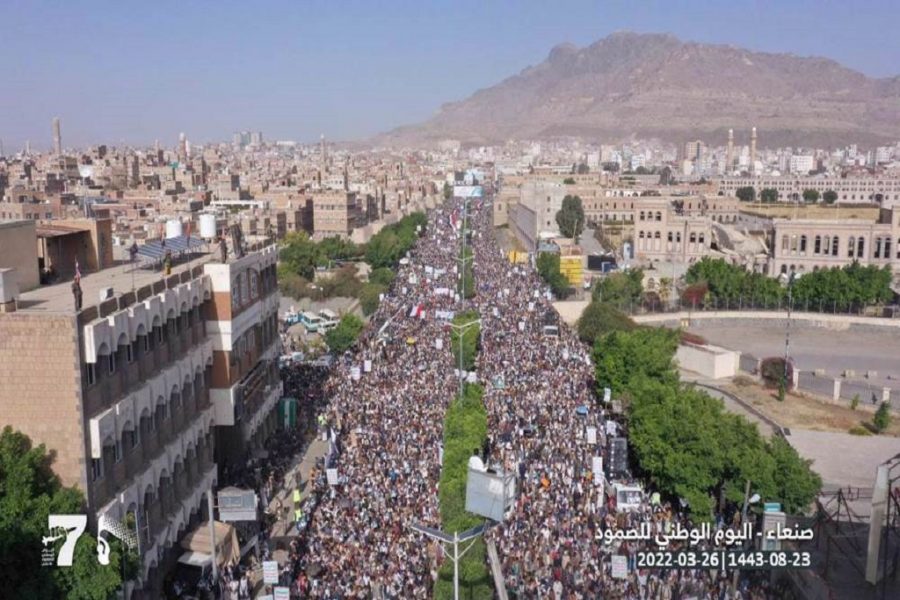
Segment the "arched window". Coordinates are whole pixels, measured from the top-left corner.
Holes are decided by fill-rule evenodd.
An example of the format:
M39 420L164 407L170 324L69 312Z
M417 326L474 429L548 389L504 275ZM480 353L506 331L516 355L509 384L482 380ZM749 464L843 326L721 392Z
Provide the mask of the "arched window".
M883 243L883 258L887 259L891 259L891 237L885 237Z
M821 253L821 237L820 235L816 235L814 239L814 246L813 253L817 255Z
M856 239L854 236L850 236L848 242L848 249L847 256L852 259L855 255L856 247Z
M834 256L838 256L839 248L839 240L838 236L834 236L832 239L832 245L831 254Z
M801 235L800 238L800 252L805 255L807 248L807 236L805 235Z
M781 248L783 253L787 252L789 248L789 238L787 234L782 235L782 241Z
M659 211L657 211L656 214L656 221L661 221L662 219L662 213Z
M858 238L857 247L857 258L863 258L865 255L865 241L862 236Z
M796 254L798 249L798 236L795 234L791 236L791 252L792 254Z
M873 258L877 259L881 258L882 250L882 237L876 237L874 245Z

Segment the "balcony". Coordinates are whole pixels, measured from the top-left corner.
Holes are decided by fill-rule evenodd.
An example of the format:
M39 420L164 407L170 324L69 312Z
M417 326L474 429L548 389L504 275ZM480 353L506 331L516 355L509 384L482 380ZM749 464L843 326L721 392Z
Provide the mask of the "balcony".
M125 464L125 475L127 479L130 479L139 473L142 469L144 465L144 451L145 445L141 444L127 451L124 462Z

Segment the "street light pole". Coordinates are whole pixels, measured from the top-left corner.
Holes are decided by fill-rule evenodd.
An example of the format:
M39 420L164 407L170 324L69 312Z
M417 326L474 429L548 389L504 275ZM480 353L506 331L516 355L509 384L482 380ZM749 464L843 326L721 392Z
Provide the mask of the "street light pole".
M452 555L444 546L441 547L443 552L453 561L454 567L454 577L453 581L454 589L454 600L459 600L459 572L458 567L459 561L474 545L477 540L477 537L483 534L487 527L484 523L463 532L454 532L452 536L440 530L434 529L420 524L412 523L411 528L420 533L443 544L451 545L453 549ZM471 540L471 543L461 551L459 549L459 544Z
M788 294L787 315L785 337L785 349L783 371L783 379L782 383L784 394L788 390L788 368L789 354L790 330L792 303L792 289L794 282L795 274L791 272L788 282Z

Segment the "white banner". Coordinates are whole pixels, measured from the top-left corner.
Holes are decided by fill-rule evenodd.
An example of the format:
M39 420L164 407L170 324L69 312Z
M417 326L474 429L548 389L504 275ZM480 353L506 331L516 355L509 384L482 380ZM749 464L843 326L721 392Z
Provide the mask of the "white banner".
M604 403L609 403L611 399L611 389L605 386L604 390L604 394L603 399Z
M277 561L263 561L263 582L266 584L277 584L279 580L279 567Z
M363 369L365 373L367 373L371 372L372 368L372 361L370 360L365 360Z
M587 437L587 442L590 444L596 444L597 440L597 432L596 427L587 427L586 431Z
M602 476L603 472L603 460L601 456L594 456L592 459L592 472L594 476L595 480L599 480Z
M443 339L441 338L436 338L435 343L435 347L438 351L443 349Z
M332 486L338 485L338 472L336 468L329 468L331 469L326 469L326 473L327 483Z
M617 579L625 579L628 574L628 564L627 557L623 555L613 555L611 558L612 574L612 578Z
M273 594L273 600L290 600L290 588L282 586L274 587Z
M355 381L359 381L361 375L359 366L355 366L351 367L350 372L351 378Z

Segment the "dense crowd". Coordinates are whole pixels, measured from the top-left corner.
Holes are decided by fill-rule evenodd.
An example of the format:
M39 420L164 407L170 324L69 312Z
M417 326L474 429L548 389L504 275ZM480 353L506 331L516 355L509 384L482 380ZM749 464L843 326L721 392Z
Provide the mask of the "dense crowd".
M481 349L477 361L478 378L485 383L490 435L484 449L487 464L517 473L518 497L505 522L485 534L498 548L508 589L521 598L583 599L594 598L722 598L729 581L724 573L706 570L638 570L634 553L652 547L622 540L607 544L597 538L607 530L638 528L644 522L655 531L668 531L674 524L692 525L678 508L644 492L637 510L619 512L604 486L606 479L592 468L594 456L606 457L607 415L596 400L589 351L565 325L549 336L544 327L551 307L548 292L530 265L510 265L496 243L489 224L489 212L478 201L469 206L477 292L468 307L476 308L482 317ZM410 528L413 523L439 528L438 493L443 416L457 386L449 347L449 328L440 311L459 311L463 306L455 293L461 207L451 202L432 213L427 229L400 268L396 279L355 348L339 359L325 385L327 428L334 443L337 481L330 486L321 475L312 483L318 506L291 547L292 596L300 598L428 598L441 561L440 548ZM627 576L612 578L610 554L628 557ZM742 581L742 598L766 597L765 589ZM588 443L586 427L596 427L597 439ZM732 520L719 518L716 527L734 526Z

